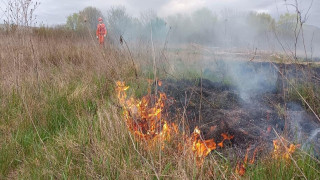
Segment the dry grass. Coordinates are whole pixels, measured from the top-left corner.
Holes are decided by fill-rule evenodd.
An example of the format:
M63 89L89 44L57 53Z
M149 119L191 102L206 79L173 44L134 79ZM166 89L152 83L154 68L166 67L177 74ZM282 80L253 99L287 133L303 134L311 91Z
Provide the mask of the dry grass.
M1 177L25 177L29 177L33 174L56 177L62 177L63 173L60 169L69 163L70 170L82 174L79 169L85 167L86 174L94 177L92 170L92 161L96 154L105 154L107 141L104 139L111 136L106 132L111 132L116 127L126 127L122 125L113 125L110 131L111 120L115 122L121 122L114 105L112 101L114 80L138 81L132 76L134 70L127 52L112 46L101 48L97 46L95 41L89 38L72 37L72 34L53 35L17 34L1 34L0 51L0 71L1 77L0 82L1 86L0 93L1 102L0 129L1 138L0 142L1 146ZM83 161L84 167L78 167L72 159ZM71 158L69 162L60 159ZM67 154L59 153L65 150ZM97 137L101 138L98 143ZM119 132L124 133L123 129Z

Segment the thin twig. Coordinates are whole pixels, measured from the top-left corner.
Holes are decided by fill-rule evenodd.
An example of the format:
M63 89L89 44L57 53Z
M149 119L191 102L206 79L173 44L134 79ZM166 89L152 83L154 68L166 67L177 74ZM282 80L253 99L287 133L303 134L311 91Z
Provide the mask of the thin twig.
M132 54L126 41L123 37L124 36L120 35L120 41L123 41L125 44L129 53L130 57L131 60L134 68L135 74L136 79L138 79L138 75L136 66L134 61L133 58Z

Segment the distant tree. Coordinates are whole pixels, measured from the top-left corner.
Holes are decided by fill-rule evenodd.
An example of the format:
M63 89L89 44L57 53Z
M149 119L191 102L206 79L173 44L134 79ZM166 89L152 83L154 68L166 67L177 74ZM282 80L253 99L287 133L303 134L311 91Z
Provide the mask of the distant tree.
M115 37L119 37L120 35L124 35L125 33L131 25L132 21L132 18L128 15L124 6L119 6L117 7L112 7L107 13L107 27L110 31Z
M147 36L150 36L150 31L152 27L152 31L153 39L158 40L165 40L165 37L169 28L166 21L158 16L154 11L147 11L149 12L142 13L140 18L141 20L142 26L143 24L145 34L147 34Z
M213 24L217 22L218 18L217 17L212 11L207 8L203 8L196 11L192 14L192 20L196 26L200 27L211 28L212 28Z
M252 25L249 27L252 27L256 29L258 34L264 33L270 31L274 28L275 24L275 20L272 18L270 14L264 13L260 13L252 12L248 14L247 18L249 25Z
M97 26L98 22L98 18L101 17L103 18L101 11L96 8L92 7L87 7L78 13L73 13L73 14L68 16L67 18L66 27L73 30L80 31L85 30L86 26L87 27L91 30L95 30Z
M78 30L80 27L79 17L79 13L73 13L73 14L68 16L67 18L66 27L72 30Z
M151 21L157 17L157 15L153 10L149 10L149 11L144 12L140 14L140 22L141 22L143 26L149 26Z
M150 23L151 23L152 29L153 34L156 39L164 39L168 28L167 29L167 24L162 18L156 17L153 19L152 19Z
M191 35L193 30L191 17L187 15L177 14L175 15L169 16L166 18L166 22L167 20L169 26L172 27L172 32L170 35L170 39L175 42L179 42L189 41L190 38L191 40Z
M206 8L202 8L194 12L191 17L192 22L192 26L193 25L191 30L193 31L192 33L194 37L193 41L195 42L202 43L210 43L213 41L215 32L215 26L217 22L217 18L218 19L216 15L214 15L212 11Z
M277 23L279 24L277 25L284 25L290 28L293 28L296 22L297 16L296 14L285 13L285 14L280 15L280 17Z
M294 30L297 24L297 14L293 14L288 13L281 15L277 23L277 25L276 29L279 34L285 37L292 38L294 35Z
M79 17L81 22L87 24L85 25L89 27L89 29L94 30L97 28L98 20L99 17L102 17L104 20L104 18L101 11L94 7L86 7L86 8L79 12Z
M249 43L253 43L254 46L258 48L263 48L270 45L273 41L271 41L271 36L272 38L274 34L273 32L275 25L275 21L271 16L271 15L267 13L263 13L251 12L246 16L247 30L249 33L250 31L250 37L249 35L246 39L250 39Z
M190 15L184 15L180 14L172 16L169 16L167 19L168 24L172 27L172 32L171 37L176 41L183 41L199 43L203 44L207 44L211 43L216 40L215 39L215 32L218 27L217 26L218 19L216 15L210 10L206 8L203 8L196 11Z

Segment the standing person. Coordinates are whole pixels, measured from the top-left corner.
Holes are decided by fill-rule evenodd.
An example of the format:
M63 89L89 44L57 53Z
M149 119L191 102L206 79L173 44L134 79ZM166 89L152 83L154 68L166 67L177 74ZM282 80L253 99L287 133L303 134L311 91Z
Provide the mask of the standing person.
M106 27L101 17L98 18L99 24L97 25L96 36L99 41L100 46L104 46L104 38L106 37L107 33Z

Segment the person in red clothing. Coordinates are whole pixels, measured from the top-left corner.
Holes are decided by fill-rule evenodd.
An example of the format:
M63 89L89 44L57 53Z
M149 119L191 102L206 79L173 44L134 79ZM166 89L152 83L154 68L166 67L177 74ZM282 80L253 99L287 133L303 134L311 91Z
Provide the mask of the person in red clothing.
M103 46L104 44L104 38L106 37L107 33L106 27L101 17L98 18L99 24L97 25L96 36L99 41L100 46Z

